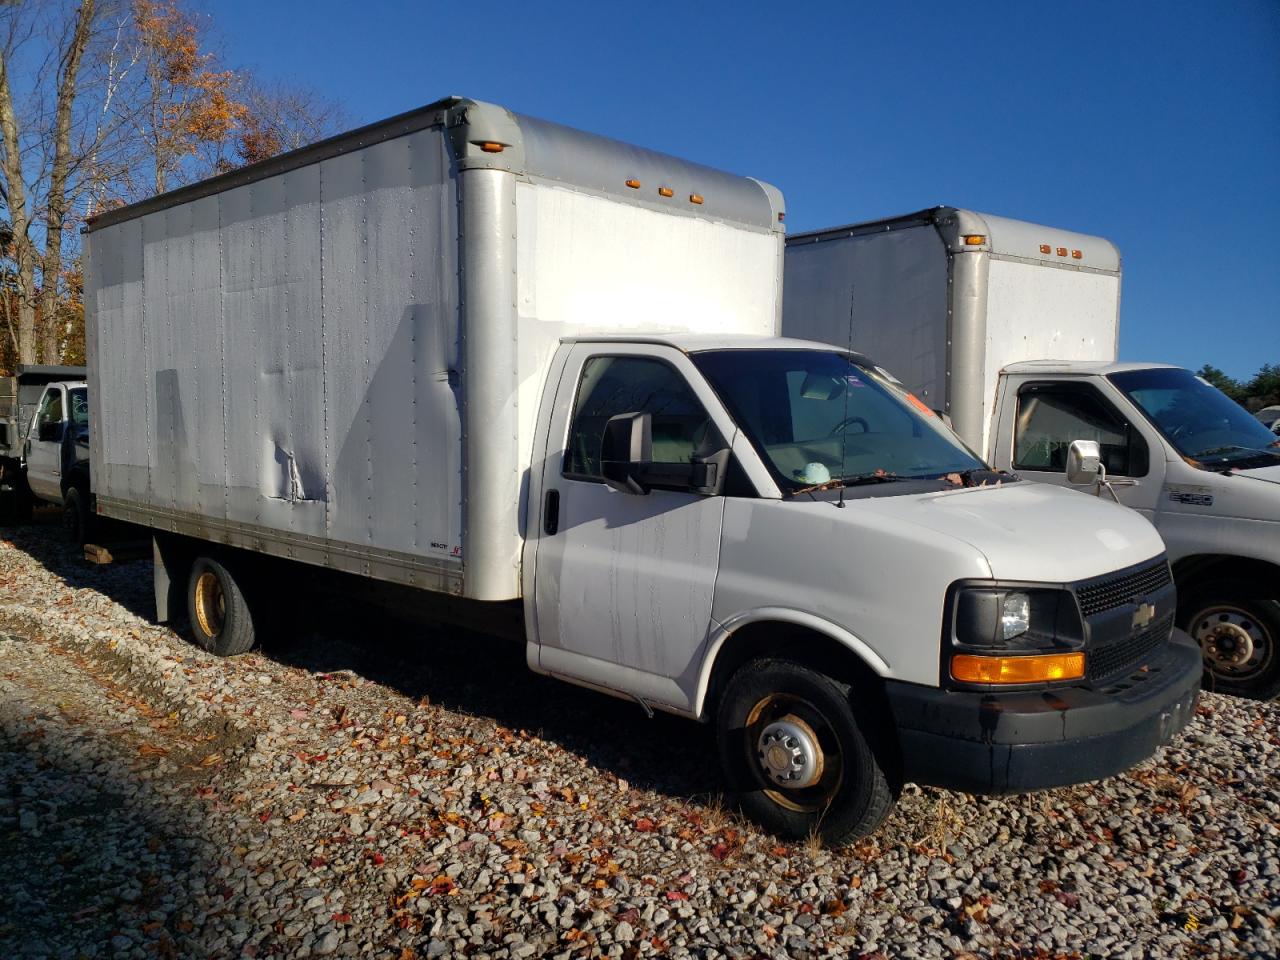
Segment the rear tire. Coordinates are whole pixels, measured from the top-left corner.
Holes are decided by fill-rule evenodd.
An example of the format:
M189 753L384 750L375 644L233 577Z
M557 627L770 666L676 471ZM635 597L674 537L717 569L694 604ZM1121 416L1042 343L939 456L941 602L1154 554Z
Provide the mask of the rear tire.
M1270 700L1280 693L1280 600L1269 594L1261 582L1220 580L1191 585L1179 601L1179 625L1200 644L1205 665L1203 685L1206 690L1259 700Z
M227 567L217 560L203 556L196 558L191 567L187 593L189 622L197 644L215 655L224 657L242 654L249 651L257 641L254 618L242 587Z
M723 771L744 812L771 832L793 840L817 835L825 844L838 845L874 832L894 805L898 790L865 732L852 703L850 686L789 660L763 659L745 663L728 681L717 713L718 743Z

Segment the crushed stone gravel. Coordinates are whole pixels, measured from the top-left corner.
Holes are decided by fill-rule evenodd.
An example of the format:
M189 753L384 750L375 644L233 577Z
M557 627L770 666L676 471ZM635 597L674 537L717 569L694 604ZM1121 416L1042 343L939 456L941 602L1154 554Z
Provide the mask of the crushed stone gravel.
M60 542L48 516L34 526L0 530L0 955L7 958L366 957L868 958L1271 957L1280 951L1280 706L1206 694L1191 727L1149 761L1110 780L1026 796L986 798L910 786L878 834L840 851L780 842L724 808L707 729L530 674L520 645L453 628L417 626L352 604L324 605L302 636L232 660L214 659L168 628L154 625L149 561L93 568Z

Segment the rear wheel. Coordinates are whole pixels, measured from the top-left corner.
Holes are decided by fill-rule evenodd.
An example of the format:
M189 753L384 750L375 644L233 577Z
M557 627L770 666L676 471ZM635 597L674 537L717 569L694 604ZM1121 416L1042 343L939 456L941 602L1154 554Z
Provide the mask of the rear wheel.
M745 813L776 834L795 840L816 835L829 844L838 844L872 833L892 808L896 791L855 713L849 686L801 665L786 660L756 660L741 667L728 682L718 713L718 745L725 774Z
M254 620L242 587L224 564L209 557L199 557L192 563L188 588L188 612L190 624L196 641L201 647L218 656L233 656L247 652L254 646L256 635Z
M1204 687L1209 690L1255 699L1271 699L1280 693L1280 600L1266 594L1261 584L1254 582L1217 581L1191 587L1179 604L1181 626L1200 644L1204 661Z

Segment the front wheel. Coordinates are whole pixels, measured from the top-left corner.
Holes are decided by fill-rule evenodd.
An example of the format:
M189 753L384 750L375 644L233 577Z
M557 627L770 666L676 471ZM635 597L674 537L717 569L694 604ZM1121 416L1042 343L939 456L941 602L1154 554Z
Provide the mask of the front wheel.
M79 490L73 487L68 489L64 497L62 520L64 535L68 543L77 547L83 547L88 539L87 533L89 518L86 501Z
M1217 581L1191 587L1179 602L1179 620L1183 629L1199 643L1204 659L1204 685L1206 689L1253 699L1268 700L1280 694L1280 600L1266 594L1261 584L1254 582Z
M208 557L198 557L192 565L188 585L188 612L191 628L196 641L201 647L218 656L232 656L248 652L256 641L255 623L243 589L229 570L220 562Z
M858 720L850 696L850 687L814 670L786 660L759 660L746 663L729 679L717 715L719 752L726 779L745 813L772 832L792 840L816 835L827 844L837 845L874 832L894 804L896 790Z

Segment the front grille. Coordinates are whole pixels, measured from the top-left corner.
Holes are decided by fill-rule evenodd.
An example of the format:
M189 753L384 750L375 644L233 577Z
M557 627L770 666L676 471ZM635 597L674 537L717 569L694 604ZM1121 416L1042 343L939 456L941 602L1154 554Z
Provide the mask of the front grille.
M1110 644L1089 649L1087 659L1087 673L1089 681L1100 681L1131 670L1141 665L1145 659L1167 641L1172 629L1173 615L1171 611L1158 620L1154 621L1141 630Z
M1136 597L1152 594L1170 584L1171 580L1169 568L1166 559L1161 557L1157 562L1136 571L1082 585L1076 588L1076 594L1082 615L1087 618L1130 602Z

